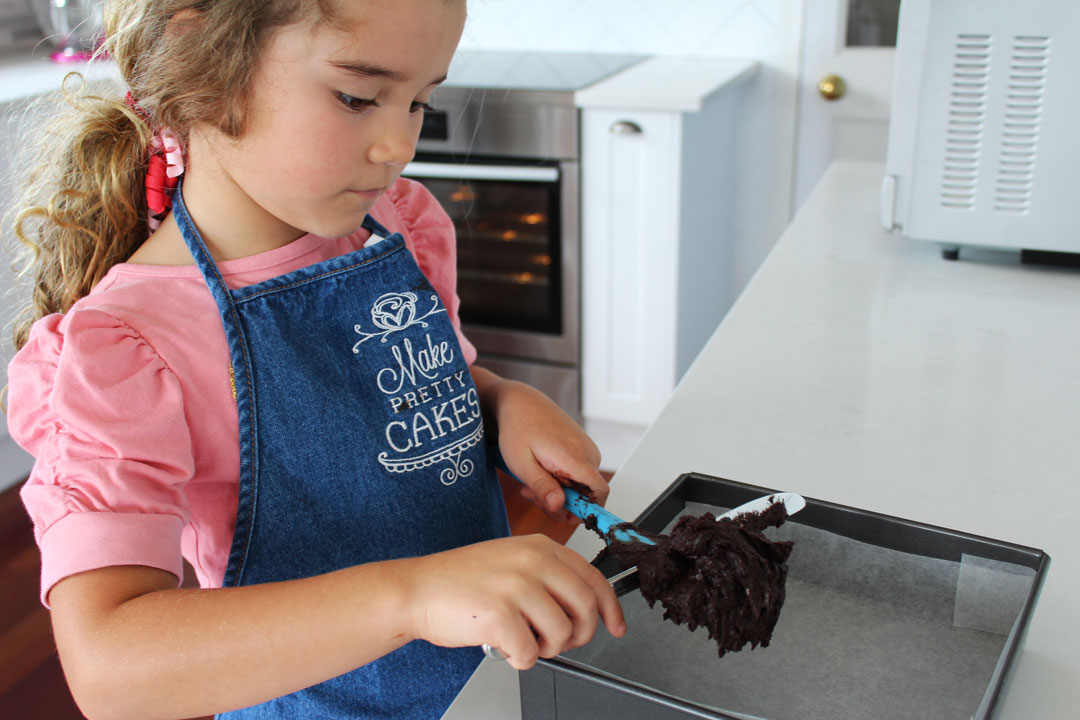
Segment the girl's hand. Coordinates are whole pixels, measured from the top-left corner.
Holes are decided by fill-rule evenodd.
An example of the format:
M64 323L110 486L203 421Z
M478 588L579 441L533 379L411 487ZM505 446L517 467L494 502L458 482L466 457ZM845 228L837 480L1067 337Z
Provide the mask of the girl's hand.
M539 506L550 518L564 522L581 522L564 509L565 496L561 486L581 484L586 488L575 487L603 506L609 494L609 486L599 471L600 453L596 445L574 421L544 394L526 384L501 378L486 370L473 366L472 371L485 412L497 431L499 449L509 469L523 484L521 495Z
M515 669L526 670L540 657L549 658L587 643L593 636L600 617L611 634L620 638L626 630L622 611L614 592L601 573L577 553L540 534L492 540L410 560L410 601L411 635L445 647L477 646L486 643L501 650Z

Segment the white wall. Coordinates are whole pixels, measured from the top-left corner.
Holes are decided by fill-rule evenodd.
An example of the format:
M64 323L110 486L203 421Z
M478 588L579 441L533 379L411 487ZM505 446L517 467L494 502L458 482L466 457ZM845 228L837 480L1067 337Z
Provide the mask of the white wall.
M37 24L30 0L0 0L0 51L8 51L27 48L31 47L40 40L42 34Z
M803 0L469 0L469 17L460 47L474 49L524 49L752 58L761 61L763 71L747 94L747 102L738 133L738 195L735 200L734 293L740 292L790 220L796 101Z

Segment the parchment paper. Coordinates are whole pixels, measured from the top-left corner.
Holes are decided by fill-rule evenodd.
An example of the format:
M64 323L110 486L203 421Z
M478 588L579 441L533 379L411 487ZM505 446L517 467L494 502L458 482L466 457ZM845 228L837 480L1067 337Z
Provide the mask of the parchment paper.
M718 658L716 646L702 627L693 632L662 619L662 606L650 609L637 591L621 598L629 629L625 638L617 641L600 629L591 644L565 654L563 658L613 677L706 707L770 720L932 718L968 720L978 708L1007 637L1033 581L1034 570L965 555L962 562L950 562L885 549L819 530L790 523L766 532L772 539L796 541L789 565L786 600L769 647L745 650ZM684 515L726 510L697 504L686 507Z

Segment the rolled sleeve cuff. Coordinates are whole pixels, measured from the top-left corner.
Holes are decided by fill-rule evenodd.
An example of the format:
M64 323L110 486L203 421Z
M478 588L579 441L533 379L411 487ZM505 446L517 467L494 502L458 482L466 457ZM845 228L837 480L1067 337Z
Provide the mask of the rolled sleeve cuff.
M75 574L104 567L126 565L139 565L157 568L176 575L178 586L183 577L183 558L180 550L183 520L176 515L86 511L70 513L54 523L41 537L40 546L42 560L41 601L48 608L47 594L58 581Z

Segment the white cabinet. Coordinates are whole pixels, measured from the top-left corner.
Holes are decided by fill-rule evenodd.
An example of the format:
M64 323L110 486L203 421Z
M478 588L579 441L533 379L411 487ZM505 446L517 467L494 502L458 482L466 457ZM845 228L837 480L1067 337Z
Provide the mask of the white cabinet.
M606 467L617 467L645 427L658 415L677 383L732 304L733 212L736 122L742 83L733 81L702 99L698 110L585 107L582 113L582 367L583 412L587 429L601 447Z
M599 111L585 111L583 118L583 414L590 418L645 424L654 417L671 392L675 377L675 303L678 237L680 115L676 113Z

